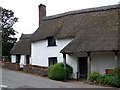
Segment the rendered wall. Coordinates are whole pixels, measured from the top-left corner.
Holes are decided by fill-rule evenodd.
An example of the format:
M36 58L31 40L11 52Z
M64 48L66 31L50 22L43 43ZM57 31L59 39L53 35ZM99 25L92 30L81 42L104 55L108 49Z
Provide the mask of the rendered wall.
M94 52L96 53L92 53L91 56L91 71L96 71L104 74L105 73L105 69L113 69L117 66L114 65L116 65L115 58L115 53L113 52Z
M77 62L78 58L75 56L71 55L67 55L66 60L67 58L67 65L68 63L71 67L72 65L73 70L73 74L72 77L76 79L77 79Z
M60 52L62 48L63 49L72 39L66 39L62 40L64 39L58 39L60 40L56 40L56 42L57 46L46 46L48 45L47 40L44 40L32 43L31 46L31 61L32 65L36 65L49 67L48 66L48 58L51 57L57 57L58 61L59 62L63 62L63 56Z
M91 53L91 72L96 71L103 74L105 73L105 69L113 69L117 66L114 65L116 65L115 58L115 53L113 52L93 52L95 53ZM75 78L76 80L77 76L77 61L79 56L69 55L67 55L67 63L71 66L73 67L73 78ZM120 60L119 61L120 63Z

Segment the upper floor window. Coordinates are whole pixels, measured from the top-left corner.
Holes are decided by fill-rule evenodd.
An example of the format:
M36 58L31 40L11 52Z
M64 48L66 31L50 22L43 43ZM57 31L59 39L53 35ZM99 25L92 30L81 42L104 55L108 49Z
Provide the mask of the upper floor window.
M51 37L47 37L48 42L48 46L56 46L56 40L53 36Z

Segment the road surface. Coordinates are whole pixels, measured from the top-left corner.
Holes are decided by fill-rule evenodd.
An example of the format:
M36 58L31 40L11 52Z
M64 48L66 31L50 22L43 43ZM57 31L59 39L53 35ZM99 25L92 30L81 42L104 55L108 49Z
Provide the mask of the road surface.
M1 87L10 88L104 88L104 87L93 85L86 84L84 83L68 82L57 81L51 80L47 78L45 78L38 76L24 73L20 72L16 71L18 72L14 71L5 69L2 69L2 83L0 83L1 85ZM1 73L0 76L1 78Z

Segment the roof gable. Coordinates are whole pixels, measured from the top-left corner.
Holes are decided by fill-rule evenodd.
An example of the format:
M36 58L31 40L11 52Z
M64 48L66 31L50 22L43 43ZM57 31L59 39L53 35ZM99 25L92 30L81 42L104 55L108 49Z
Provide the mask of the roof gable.
M15 44L11 51L10 50L10 54L19 54L26 55L30 55L30 48L31 44L30 46L30 40L31 34L22 34L22 36L21 36L19 41L16 43Z

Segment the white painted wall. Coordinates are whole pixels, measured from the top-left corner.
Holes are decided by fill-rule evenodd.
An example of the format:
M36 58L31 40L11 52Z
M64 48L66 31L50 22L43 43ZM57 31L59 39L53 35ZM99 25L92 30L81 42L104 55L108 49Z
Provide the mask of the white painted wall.
M16 63L16 55L11 55L11 61L12 63Z
M32 43L31 46L31 55L32 65L47 66L48 68L48 57L57 57L58 61L59 62L63 62L63 57L61 53L60 54L61 49L62 49L73 39L58 39L60 40L56 40L56 42L57 46L49 46L48 48L47 44L48 46L47 40L43 40L36 42Z
M29 59L29 64L32 64L31 55Z
M116 65L115 60L115 56L114 52L95 52L91 54L91 69L92 71L96 71L104 74L105 73L105 69L113 69L117 66L114 65Z
M95 53L91 53L91 71L96 71L104 74L105 73L105 69L113 69L117 66L114 65L116 65L115 62L115 58L114 54L115 56L114 52L93 52ZM73 55L67 55L67 63L71 66L73 67L73 78L75 78L76 80L77 76L77 72L76 74L77 70L77 63L78 57L77 57ZM120 60L119 61L120 63Z
M20 64L20 68L23 68L23 65L26 65L26 56L25 55L21 55ZM16 63L16 55L11 55L11 61L12 63Z
M20 68L23 68L23 65L26 65L26 56L25 55L21 55L20 64Z
M72 77L76 79L77 79L77 62L78 58L76 56L70 55L66 55L66 60L67 64L71 66L73 69L73 73Z

